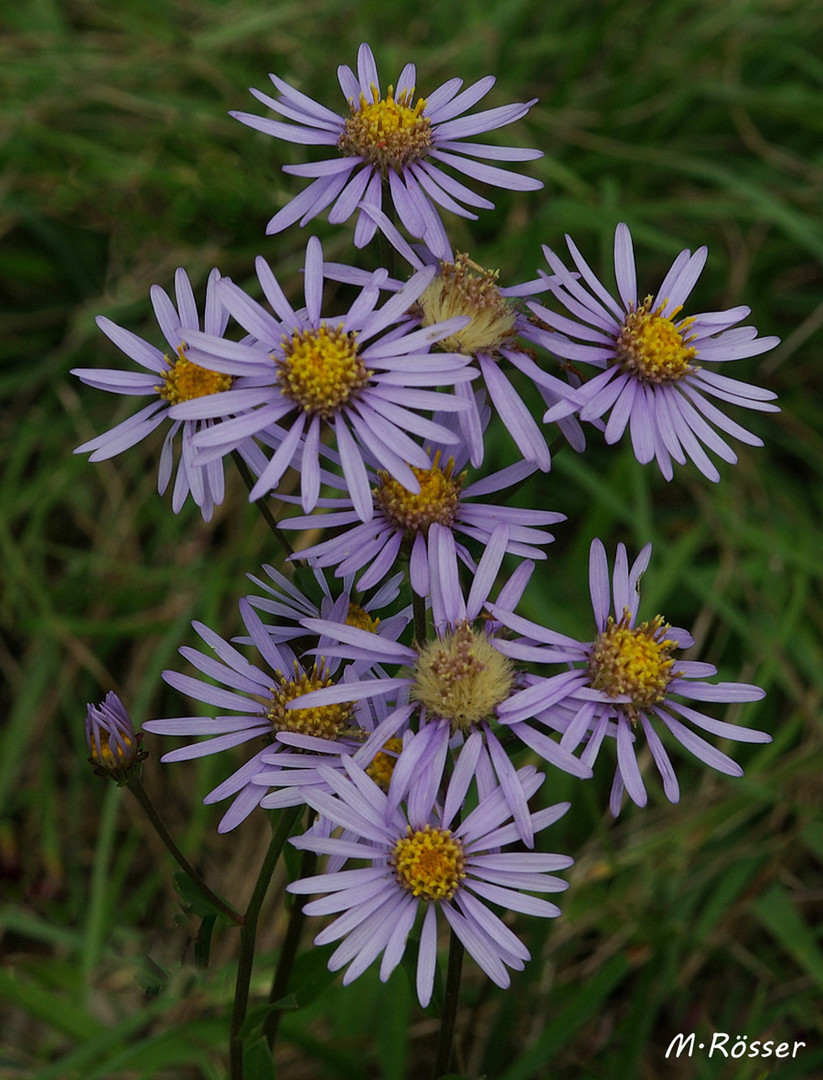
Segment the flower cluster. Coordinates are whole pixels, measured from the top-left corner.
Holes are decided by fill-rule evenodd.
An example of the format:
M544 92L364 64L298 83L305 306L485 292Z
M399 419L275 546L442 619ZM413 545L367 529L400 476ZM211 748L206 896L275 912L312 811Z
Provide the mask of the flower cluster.
M432 999L440 916L491 980L503 987L529 957L517 935L492 909L554 918L560 909L537 895L566 888L551 872L569 867L572 858L538 850L538 835L568 809L539 796L545 774L558 769L584 782L597 771L610 743L617 758L609 805L616 816L626 793L638 807L648 802L639 747L646 745L670 802L680 797L670 749L674 743L717 771L740 776L741 768L704 736L764 743L770 735L707 715L690 702L755 702L763 692L749 683L717 682L713 665L680 655L694 640L656 614L641 620L639 582L650 561L650 544L633 561L618 543L611 573L604 543L590 543L589 586L596 629L590 641L555 631L556 611L538 622L517 612L537 566L550 565L548 528L566 521L560 510L519 505L517 490L537 469L549 473L556 445L586 449L586 424L615 444L628 429L636 459L656 464L667 481L688 458L707 479L721 478L708 450L727 463L737 458L723 436L761 443L713 402L774 411L773 394L705 367L759 355L777 343L741 323L749 309L682 314L706 260L706 248L679 253L655 294L640 289L629 228L618 223L614 241L615 298L568 239L574 270L544 246L549 271L514 286L450 244L440 211L468 216L493 204L453 175L515 191L537 190L542 182L490 163L534 161L540 151L470 141L525 117L534 101L471 111L495 84L490 76L464 89L456 77L418 98L413 64L384 93L371 49L363 44L355 68L337 72L347 108L340 114L271 75L278 96L253 95L282 120L235 112L240 122L278 139L330 149L332 156L283 170L312 181L270 219L269 235L327 212L332 224L356 218L352 240L361 249L380 231L393 262L376 270L327 261L316 236L306 244L302 303L293 302L269 261L256 260L262 303L215 269L208 280L202 321L185 271L175 277L175 303L156 285L150 295L166 350L101 317L100 328L142 371L77 369L79 379L109 392L152 397L141 412L78 448L101 460L127 449L166 422L158 486L165 491L180 442L172 505L177 512L189 494L207 521L224 495L223 457L239 456L252 476L250 498L299 506L278 528L314 534L298 544L296 575L269 564L239 605L244 633L232 641L195 622L205 649L180 648L197 675L164 671L168 685L217 714L150 719L144 730L187 740L162 757L171 762L225 752L229 772L204 801L230 801L217 828L231 831L260 809L307 806L312 822L293 845L329 857L324 872L289 884L291 893L314 896L304 911L333 918L314 940L338 943L329 963L350 982L380 957L380 978L389 978L418 924L417 993L423 1006ZM91 761L108 775L124 777L140 755L123 706L111 696L88 720ZM517 457L501 468L486 468L491 422L503 426ZM329 310L323 299L327 281L346 283L353 299ZM545 501L554 508L563 498L558 488Z

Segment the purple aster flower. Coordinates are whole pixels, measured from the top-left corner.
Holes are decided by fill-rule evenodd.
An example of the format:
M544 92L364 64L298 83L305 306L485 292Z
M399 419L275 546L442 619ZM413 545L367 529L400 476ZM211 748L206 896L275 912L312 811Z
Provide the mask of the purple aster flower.
M91 452L91 461L105 460L134 446L165 421L172 419L162 447L157 488L161 494L166 491L174 466L174 442L180 435L180 451L172 499L173 510L178 513L190 493L206 521L210 520L214 506L223 502L224 480L222 461L216 458L202 468L194 462L193 439L197 432L209 427L210 420L181 420L169 417L172 408L181 402L219 396L233 386L232 376L210 369L208 355L201 353L196 364L188 356L189 332L201 330L201 323L189 278L182 268L175 273L175 305L163 289L156 285L151 288L151 299L157 321L169 347L168 354L102 315L97 318L98 327L128 356L145 369L146 373L106 369L73 369L72 373L89 385L117 394L130 395L152 395L156 399L128 419L77 448L74 453ZM203 329L216 338L223 337L229 313L218 300L215 287L220 274L214 269L208 278ZM251 468L258 472L265 463L264 454L249 440L242 440L237 447Z
M453 254L450 249L439 258L426 248L411 248L384 213L366 206L365 212L374 219L398 252L417 271L433 265L437 273L408 314L420 325L429 326L462 316L467 323L439 342L438 348L473 357L492 406L524 459L544 471L550 470L551 458L545 436L508 373L513 369L528 380L548 407L572 399L583 405L586 399L576 396L575 387L540 368L524 343L536 341L530 317L516 306L518 301L548 290L550 279L544 278L506 287L498 285L499 271L484 269L463 253ZM484 457L483 423L478 401L482 402L470 384L459 384L454 390L470 407L457 415L462 435L469 444L472 465L479 467ZM585 449L585 437L575 416L564 416L557 421L565 437L577 450ZM326 266L327 276L351 283L363 283L364 272L338 264ZM401 282L388 278L382 287L393 291L401 288Z
M317 505L330 511L321 517L301 516L280 520L283 529L306 529L318 526L342 528L339 535L302 550L294 558L308 559L318 568L336 566L338 576L356 573L366 567L357 584L363 589L374 587L395 566L399 554L405 550L409 556L410 587L421 597L430 595L428 539L430 527L435 523L487 546L496 526L502 523L509 525L507 552L524 558L545 559L545 553L538 545L550 543L555 537L541 527L565 520L565 515L555 512L475 501L520 482L535 471L535 464L523 461L466 484L468 447L434 443L427 446L430 457L428 469L412 468L421 490L415 495L379 467L370 476L375 512L371 522L361 523L349 496L319 498ZM455 540L456 555L474 572L477 564L465 544ZM481 424L484 429L490 411L484 407ZM448 416L436 418L450 427Z
M140 748L142 733L135 733L130 716L116 693L111 690L100 705L88 704L85 727L87 744L89 751L89 762L97 775L112 779L122 786L132 775L139 774L140 764L148 754Z
M275 642L289 642L304 636L306 632L301 621L307 618L321 618L356 626L374 632L379 624L381 635L397 639L411 620L411 607L390 616L377 614L397 599L404 576L401 572L394 575L371 594L371 586L355 586L353 574L346 575L341 592L335 597L321 569L314 567L312 576L321 595L317 602L300 589L286 576L268 564L262 568L274 584L248 574L251 581L265 592L265 596L248 596L249 603L259 611L276 616L276 624L266 624L266 628ZM321 652L324 643L322 639L317 645ZM240 643L249 644L248 639L237 639Z
M375 59L368 44L359 47L356 76L347 65L338 67L338 80L349 107L347 117L334 112L270 74L279 95L274 98L252 88L251 93L269 108L294 124L241 112L232 113L238 120L264 133L294 143L330 147L334 156L317 163L285 166L282 171L314 180L270 220L266 232L276 234L299 220L301 227L328 207L330 223L346 222L361 204L380 209L385 187L404 227L441 256L449 246L437 206L473 220L477 216L465 207L493 208L493 204L443 170L443 165L476 181L512 190L536 190L543 183L486 162L491 161L528 161L542 156L542 151L467 142L466 138L501 128L523 117L536 100L499 107L463 116L490 91L496 80L488 75L461 92L462 79L450 79L425 98L415 99L416 68L410 63L403 68L396 85L382 95ZM360 212L353 240L361 248L372 239L376 227L373 219Z
M718 481L720 474L703 447L734 464L738 457L716 429L753 446L763 441L729 418L708 398L715 398L755 410L779 411L772 403L775 393L705 369L703 364L732 361L761 354L773 348L780 339L773 337L757 338L754 326L735 326L751 312L747 306L683 317L679 315L706 262L707 247L679 253L655 296L642 297L638 291L632 241L627 225L620 223L615 231L614 258L619 303L601 284L569 237L566 241L582 281L569 272L551 249L543 249L554 277L548 281L551 291L572 316L560 315L533 301L528 305L550 330L533 332L535 339L560 357L605 369L580 388L586 402L578 413L585 422L609 415L604 434L608 444L618 441L628 426L636 459L644 464L655 458L665 479L673 478L672 460L683 465L688 457L709 480ZM543 419L554 420L579 408L573 402L550 407Z
M712 702L748 702L764 698L764 690L747 683L703 681L718 673L712 664L675 659L674 650L695 644L684 629L670 627L659 615L647 622L638 622L639 580L649 564L651 545L646 545L630 569L624 545L619 543L611 583L604 545L595 539L590 548L590 590L597 631L594 641L580 642L521 618L499 603L486 605L498 621L526 637L517 654L536 663L565 662L571 669L553 680L537 681L518 697L500 705L500 713L510 721L536 715L563 732L560 745L571 752L584 743L581 759L592 766L607 735L616 741L617 766L609 805L615 817L619 811L624 788L639 807L648 801L636 756L641 731L661 776L665 794L672 803L679 800L679 785L658 729L668 733L695 756L713 768L733 776L743 775L739 765L704 739L694 728L725 738L754 743L771 742L768 733L713 719L678 699Z
M395 797L400 799L421 769L421 761L428 755L444 760L445 747L462 745L460 755L473 763L474 769L497 777L525 844L533 845L526 798L500 736L511 734L550 763L578 777L589 777L592 770L543 732L531 727L525 718L501 721L503 704L521 693L522 677L507 654L511 644L499 636L500 624L481 616L508 545L508 525L497 526L479 562L467 599L460 586L454 538L449 530L435 523L429 531L428 548L431 607L436 637L412 647L370 635L357 628L314 619L304 620L304 626L341 643L338 647L325 648L326 655L398 666L398 676L386 679L365 678L341 687L317 690L295 705L334 705L344 693L356 700L388 700L401 689L401 703L382 721L379 738L384 741L407 723L413 710L419 715L419 731L412 750L402 753L394 773ZM528 582L534 563L522 562L501 589L497 599L505 611L516 606Z
M333 319L320 316L324 280L322 247L313 236L307 246L305 273L305 309L296 311L286 298L266 261L257 259L258 277L274 316L225 277L217 285L221 301L255 339L255 344L230 343L203 334L191 335L196 359L202 346L214 367L230 376L248 376L255 389L229 390L219 398L191 400L176 406L174 416L187 419L213 418L242 413L204 429L194 440L199 461L207 462L254 435L280 442L251 491L252 499L276 489L287 468L300 463L302 503L307 512L315 507L319 493L321 434L329 427L334 434L344 476L359 517L367 521L374 513L362 449L378 456L395 479L415 491L420 489L409 465L426 466L429 458L410 435L456 442L456 434L420 414L420 410L460 411L469 407L454 395L431 389L474 379L467 357L429 352L429 346L463 325L459 319L417 330L402 318L432 278L434 270L421 271L380 308L376 307L385 271L376 271L345 314Z
M353 672L348 669L337 677L336 663L314 655L297 656L287 643L277 643L247 600L242 599L239 607L244 625L265 666L253 665L232 645L201 623L192 625L208 647L208 653L182 646L180 653L210 681L170 671L163 672L165 682L188 696L223 710L225 714L214 718L193 716L150 720L143 729L161 735L210 736L205 742L194 742L164 754L162 762L185 760L218 753L249 742L262 743L250 759L207 795L204 802L211 803L235 796L217 829L228 832L246 819L268 790L252 780L275 757L278 767L268 770L272 785L295 764L304 769L306 761L293 753L279 735L308 736L313 744L324 749L323 763L354 751L372 731L372 712L347 696L330 706L291 709L290 702L312 690L345 685Z
M518 827L508 821L511 812L501 789L493 789L458 824L457 817L473 775L459 761L451 778L442 809L432 796L432 786L425 782L410 791L406 809L392 803L386 793L355 765L346 761L347 777L328 769L325 778L334 795L316 788L306 792L307 801L331 822L346 829L346 837L337 838L306 834L291 841L296 847L363 861L361 868L340 870L292 882L287 891L300 894L326 893L304 907L305 914L337 917L313 939L319 945L341 941L329 961L330 971L349 965L342 979L345 986L361 974L382 954L379 977L385 982L404 955L407 938L422 910L416 981L417 997L424 1008L431 1000L437 957L438 912L493 983L505 988L511 983L507 968L522 970L530 955L525 946L488 905L540 917L555 917L561 913L556 904L528 894L563 891L568 884L549 872L568 868L574 860L561 854L502 850L519 839ZM531 832L539 832L559 819L570 805L563 803L529 814ZM529 766L518 771L517 778L526 798L533 795L544 777Z

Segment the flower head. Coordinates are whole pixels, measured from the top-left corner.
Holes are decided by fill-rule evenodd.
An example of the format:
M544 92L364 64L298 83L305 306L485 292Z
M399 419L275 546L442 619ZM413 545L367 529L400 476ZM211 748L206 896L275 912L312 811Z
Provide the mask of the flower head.
M677 658L676 651L694 644L687 631L670 626L659 614L649 621L638 621L639 581L650 561L651 545L646 546L629 569L625 546L618 545L611 584L605 550L600 540L594 540L590 550L590 587L597 632L592 641L578 642L505 611L499 603L487 605L498 621L524 635L519 654L537 663L562 663L570 666L555 684L555 693L545 694L550 682L534 686L500 707L509 721L533 715L563 733L560 745L571 752L583 745L581 760L593 766L606 737L616 741L617 765L611 797L611 812L618 814L624 789L638 806L646 805L647 795L637 760L638 742L643 735L663 781L664 791L671 803L679 800L679 787L669 755L658 732L667 733L703 762L728 775L743 775L739 765L696 733L693 727L726 738L755 743L772 741L767 733L717 720L700 712L680 700L728 702L759 701L765 694L759 687L744 683L703 681L717 673L713 665Z
M241 616L251 642L262 658L262 667L250 662L235 647L200 622L192 624L209 649L206 653L184 646L179 652L210 681L171 671L162 673L166 683L191 697L224 711L224 715L212 718L191 716L151 720L144 725L144 730L163 735L210 736L206 741L194 742L166 753L160 760L167 762L190 759L221 752L252 741L259 745L252 757L205 797L206 804L235 796L217 828L223 833L234 828L257 807L270 788L288 788L283 804L303 802L293 771L305 783L317 782L313 770L319 763L339 762L341 755L356 753L374 729L373 713L346 692L341 700L316 706L298 701L311 692L346 686L355 669L339 671L336 659L329 660L308 648L298 654L283 640L277 642L246 599L240 601ZM266 781L262 784L254 779L266 768ZM317 752L313 756L302 751L306 747ZM368 670L368 665L360 665L356 671Z
M383 94L373 53L367 44L359 46L356 75L346 64L338 68L339 83L348 104L346 115L338 114L298 91L275 75L270 76L279 94L275 98L253 89L256 99L294 124L242 112L231 114L249 126L277 138L296 143L330 147L335 156L316 163L283 167L285 172L314 180L270 220L266 231L276 234L299 220L301 226L330 206L329 222L342 223L363 205L380 209L385 188L405 228L415 238L422 238L439 257L449 248L437 207L474 219L476 215L465 206L490 208L494 205L443 170L443 166L483 183L514 190L536 190L543 183L485 162L489 161L527 161L543 156L538 150L503 147L465 141L471 136L498 129L523 117L535 102L517 103L464 115L490 91L496 79L488 75L461 92L462 79L449 80L424 98L416 96L414 64L405 65L397 82ZM360 248L369 242L377 228L374 219L360 210L355 231L355 244Z
M583 403L573 386L543 369L536 361L532 345L539 342L534 333L531 318L521 309L520 301L546 291L549 278L505 286L499 282L499 271L481 266L464 253L436 255L425 247L409 245L386 215L373 207L364 206L363 211L374 220L401 256L417 271L434 266L436 273L408 314L425 327L449 319L462 317L465 323L435 346L473 359L480 376L480 382L504 428L525 460L543 471L549 471L551 459L545 436L515 384L518 378L527 380L531 388L550 408L559 401ZM462 436L468 444L471 463L477 468L484 460L484 397L466 383L454 387L468 408L456 414ZM585 437L575 416L563 415L557 421L566 439L579 451L585 448ZM327 264L327 276L354 284L365 282L365 272L339 264ZM402 287L400 281L389 278L382 285L394 292Z
M482 616L508 545L508 526L497 525L477 566L467 598L459 581L455 542L449 530L434 524L429 531L428 549L431 608L435 634L431 640L410 645L375 639L354 627L307 618L303 625L340 643L326 648L326 655L397 666L395 678L365 678L346 687L321 690L306 697L304 704L320 705L340 700L344 691L361 700L390 702L400 689L399 701L379 726L380 737L385 740L417 713L418 731L412 747L401 753L394 776L394 799L400 799L421 768L423 759L440 760L441 773L448 745L462 745L459 759L481 775L497 777L525 844L533 846L526 803L515 769L500 739L509 733L555 766L581 778L591 776L590 768L521 716L511 723L503 714L510 701L518 701L529 685L517 665L517 646L501 633L501 624ZM523 561L500 590L497 601L506 609L516 606L528 582L534 564ZM426 768L436 783L441 776L431 763ZM553 680L532 679L541 686Z
M335 536L300 551L294 558L307 559L318 568L336 566L339 577L363 571L357 584L364 589L373 587L392 570L401 551L408 552L410 585L419 596L428 596L430 588L428 545L432 526L439 525L455 535L455 548L461 561L474 572L477 564L462 538L488 544L496 526L502 523L509 525L507 552L524 558L545 559L543 548L554 536L543 527L566 520L564 515L556 512L491 503L482 500L521 481L535 471L535 465L522 461L479 479L470 478L466 467L470 449L463 443L456 446L435 442L427 444L428 468L412 467L420 489L415 494L379 466L369 473L374 509L372 521L361 523L347 492L337 497L323 496L317 505L330 511L321 517L299 516L280 520L283 529L307 529L321 524L341 530ZM451 428L455 422L445 414L434 419ZM489 408L479 408L482 429L488 420Z
M604 433L607 443L617 442L629 426L633 450L639 462L655 460L666 479L673 478L672 460L683 465L688 457L707 478L716 482L720 475L705 448L727 461L734 463L738 457L716 429L751 445L763 445L760 439L729 418L708 399L715 398L760 411L776 411L774 393L706 369L703 364L732 361L761 354L779 343L776 337L757 338L755 328L735 326L750 313L747 306L687 316L680 313L706 262L707 248L680 252L655 295L638 293L631 234L623 223L615 231L614 258L619 301L613 297L595 276L570 238L566 239L579 275L570 273L551 249L543 248L553 276L548 282L553 295L574 317L558 314L535 301L528 305L548 329L534 331L535 339L560 357L605 369L576 391L578 399L550 407L543 418L552 421L579 409L580 420L592 421L609 414Z
M79 368L71 371L85 383L112 393L128 395L153 395L155 400L125 421L78 447L74 453L90 452L92 461L105 460L135 445L164 422L171 420L162 448L157 489L164 494L174 469L174 445L179 436L180 448L172 499L173 510L178 512L190 494L205 520L210 520L215 505L222 503L224 492L223 462L218 458L203 467L195 463L192 441L196 434L210 425L210 419L174 419L169 413L181 403L216 398L232 388L243 388L228 374L211 369L209 356L201 352L196 363L189 356L189 334L202 328L190 281L184 270L178 269L175 276L175 304L160 286L152 286L151 299L157 321L169 347L167 353L103 316L97 318L98 327L128 356L143 368L144 372ZM216 340L223 336L229 313L220 303L215 290L219 274L215 268L208 278L203 329ZM250 440L243 440L237 447L249 465L259 472L266 459Z
M275 314L271 314L227 278L218 286L221 301L254 338L254 345L225 342L205 334L192 335L195 360L202 346L217 369L234 377L248 376L244 388L216 397L183 403L173 410L177 418L207 417L217 422L194 439L199 461L208 462L254 435L276 447L272 458L261 470L251 493L253 499L277 488L286 469L299 463L303 509L309 512L317 504L320 482L321 434L331 429L335 437L343 474L359 518L369 520L373 512L364 458L365 449L383 459L387 471L414 491L419 487L409 465L426 466L427 457L412 435L457 442L456 434L420 414L422 410L464 410L469 407L454 395L431 389L473 379L467 358L449 353L429 353L430 345L463 325L460 319L417 330L402 316L429 283L433 270L415 275L399 293L377 309L383 270L370 277L346 313L329 319L321 315L324 278L322 247L315 237L307 245L305 272L305 309L293 309L264 259L257 259L258 277Z
M117 694L110 690L100 705L88 704L85 728L87 745L89 750L89 763L93 765L96 774L115 780L119 785L127 782L133 775L139 775L141 762L146 758L147 752L139 747L143 735L134 731L131 719Z
M519 839L503 792L494 786L462 821L457 820L472 774L458 764L441 805L427 781L413 788L404 806L394 805L387 794L353 763L345 761L346 774L329 770L325 779L332 793L316 788L307 793L307 801L333 824L347 830L341 839L310 834L291 840L296 847L364 861L360 869L342 869L293 882L287 890L299 894L326 893L303 908L307 914L338 916L313 939L319 945L341 941L328 963L331 971L349 965L342 981L349 985L382 954L380 977L384 982L404 956L407 938L418 917L422 915L416 981L418 999L424 1008L431 999L436 965L438 917L442 917L488 976L498 985L506 988L511 981L507 968L521 971L530 953L488 904L541 917L560 915L557 905L528 894L563 891L568 884L548 872L569 867L574 860L564 855L502 850ZM529 814L531 830L536 833L554 822L569 808L566 802ZM527 799L536 791L544 777L529 766L518 771L517 778Z

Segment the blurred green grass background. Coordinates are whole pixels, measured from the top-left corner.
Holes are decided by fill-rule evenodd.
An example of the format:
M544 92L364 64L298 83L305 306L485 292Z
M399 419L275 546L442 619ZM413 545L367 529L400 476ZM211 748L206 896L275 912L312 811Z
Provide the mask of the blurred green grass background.
M582 786L556 779L548 798L574 798L574 809L546 842L577 857L558 922L517 921L534 958L507 993L492 988L468 965L459 1030L462 1072L498 1079L823 1077L823 841L820 734L823 610L821 593L823 233L823 7L798 0L554 0L457 0L449 5L221 0L21 0L0 16L0 289L0 503L2 726L0 733L0 1078L215 1080L226 1075L225 1043L235 938L219 932L207 973L193 966L193 924L175 902L169 860L126 794L95 780L85 762L84 705L117 688L138 724L152 715L179 715L182 703L160 680L197 617L227 635L238 632L236 597L247 592L245 576L274 556L267 532L236 483L209 526L188 505L177 518L155 491L159 438L98 466L70 451L128 414L134 404L81 386L67 374L72 366L119 366L121 357L93 325L96 313L153 336L148 290L183 266L201 287L212 266L248 282L255 254L266 255L296 298L305 239L316 231L331 257L348 258L350 231L320 223L266 239L264 222L300 188L279 166L312 154L243 129L226 110L257 110L246 87L266 88L269 70L334 108L341 107L335 72L368 39L387 83L414 59L420 94L450 77L498 76L488 103L541 99L511 138L546 151L528 170L546 182L537 195L492 194L498 208L475 223L452 221L454 243L513 283L535 275L542 242L560 250L569 231L595 267L608 268L613 226L622 219L633 228L641 278L652 292L677 250L709 244L709 263L693 296L694 311L748 303L760 332L782 336L778 350L736 365L736 374L780 393L779 416L734 415L765 438L712 486L687 467L669 484L593 434L584 458L566 452L518 497L569 514L523 610L577 635L590 632L585 556L591 536L656 548L645 582L646 612L695 629L701 658L768 689L764 702L725 714L775 735L771 746L737 748L747 776L735 782L678 758L684 800L669 807L654 780L649 808L605 815L609 776ZM324 958L307 953L299 979L313 1001L283 1021L278 1077L427 1077L437 1020L415 1006L402 970L383 988L372 972L344 991L318 976ZM215 835L218 811L198 801L227 771L219 760L160 767L163 740L149 737L145 781L184 849L217 889L244 905L268 837L253 819L229 838ZM692 1030L807 1042L795 1060L664 1059L671 1037ZM261 935L258 992L263 993L282 930L277 884ZM504 464L509 444L497 436L489 460Z

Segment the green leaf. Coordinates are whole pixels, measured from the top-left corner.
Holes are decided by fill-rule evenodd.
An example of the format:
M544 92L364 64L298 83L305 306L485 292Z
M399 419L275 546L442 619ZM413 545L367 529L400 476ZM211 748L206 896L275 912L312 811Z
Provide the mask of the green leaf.
M265 1040L260 1039L244 1047L243 1058L244 1080L275 1080L276 1075L272 1055Z

